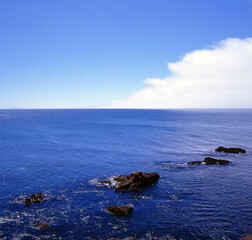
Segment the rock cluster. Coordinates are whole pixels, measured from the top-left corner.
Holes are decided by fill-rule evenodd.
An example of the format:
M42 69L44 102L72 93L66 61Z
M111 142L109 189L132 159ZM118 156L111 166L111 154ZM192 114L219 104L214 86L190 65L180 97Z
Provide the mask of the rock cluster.
M131 215L129 214L131 214L133 210L133 206L129 204L130 205L125 205L120 207L118 206L111 206L113 205L108 206L107 211L111 214L117 216L127 216L127 217Z
M239 148L228 148L220 146L221 147L219 147L216 149L214 150L217 152L234 153L241 153L245 154L246 152L246 150Z
M39 194L33 194L29 197L25 199L25 204L26 206L30 205L34 203L38 203L42 201L43 201L43 199L44 195L41 193L37 193Z
M207 165L222 164L227 164L231 163L231 162L227 160L217 159L209 157L206 157L202 163L201 161L195 161L187 162L188 165L199 165L203 163L203 162ZM246 150L239 148L226 148L221 146L214 150L217 152L234 153L241 153L245 154L246 152Z
M160 177L158 173L150 173L138 172L134 172L129 175L121 175L118 177L113 179L118 182L119 182L118 186L114 189L119 192L123 192L128 190L135 191L141 190L143 188L153 184L157 182L159 178Z
M140 190L145 187L152 185L158 181L160 177L158 173L154 172L150 173L145 173L140 171L138 172L134 172L129 175L121 175L112 179L118 183L114 189L118 192L124 192L129 190L132 191L136 191ZM122 206L111 205L107 207L107 211L112 215L119 217L122 216L126 216L126 217L130 216L133 211L133 205L130 204ZM203 162L201 161L195 161L187 162L187 164L192 165L200 165L204 162L206 165L221 164L227 164L232 163L227 160L217 159L210 157L206 157ZM44 196L41 192L37 194L33 194L29 197L25 199L25 204L26 206L43 201ZM237 148L231 148L219 147L214 151L218 152L233 153L246 153L245 149ZM47 229L51 226L47 223L41 222L34 225L39 229ZM110 238L107 240L136 240L135 236L130 238L121 239L117 238ZM113 181L105 180L98 182L101 184L111 185ZM176 201L180 199L177 195L172 194L169 198ZM244 237L240 240L252 240L252 235ZM169 240L168 238L164 238L161 240ZM91 238L88 240L96 240Z

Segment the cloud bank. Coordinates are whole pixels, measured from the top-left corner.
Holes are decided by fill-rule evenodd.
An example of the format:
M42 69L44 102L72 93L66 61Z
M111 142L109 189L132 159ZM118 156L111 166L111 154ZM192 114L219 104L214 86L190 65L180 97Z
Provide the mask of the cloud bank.
M252 38L243 39L229 38L208 49L198 50L186 54L180 61L173 63L168 63L168 68L172 74L168 77L163 79L156 78L146 79L145 82L148 86L145 88L132 94L126 98L113 101L103 107L112 108L252 108Z

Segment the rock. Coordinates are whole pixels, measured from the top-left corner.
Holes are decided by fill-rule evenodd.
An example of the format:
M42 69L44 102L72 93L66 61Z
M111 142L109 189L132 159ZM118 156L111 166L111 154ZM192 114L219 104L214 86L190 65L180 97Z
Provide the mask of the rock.
M123 179L126 179L123 181L121 181L115 189L116 191L121 192L129 190L136 191L137 191L143 188L144 187L151 185L157 182L160 176L156 173L148 173L138 172L134 172L129 175L124 175Z
M206 157L204 160L204 161L206 165L221 164L227 164L231 163L231 162L227 160L215 159L210 157Z
M131 205L125 205L121 207L117 206L114 206L110 205L107 209L108 212L113 215L118 216L128 216L132 213L133 209L133 206Z
M34 203L38 203L42 201L43 201L43 199L44 195L41 193L37 193L39 194L33 194L29 197L25 199L25 205L27 205L27 206L32 204Z
M203 163L200 161L193 161L191 162L187 162L188 165L199 165Z
M105 180L101 181L98 182L101 184L107 184L111 185L112 184L111 181Z
M217 163L220 164L230 164L231 162L227 160L222 160L221 159L217 160Z
M173 194L169 197L170 199L175 201L180 200L180 198L174 194Z
M114 181L120 182L124 182L129 179L129 175L121 175L119 176L115 178L114 177Z
M42 222L35 225L35 226L40 229L46 229L50 228L50 225L47 223Z
M252 235L247 235L249 236L246 236L240 239L241 240L252 240Z
M234 153L241 153L245 154L246 152L246 150L239 148L226 148L221 146L216 149L214 150L217 152Z

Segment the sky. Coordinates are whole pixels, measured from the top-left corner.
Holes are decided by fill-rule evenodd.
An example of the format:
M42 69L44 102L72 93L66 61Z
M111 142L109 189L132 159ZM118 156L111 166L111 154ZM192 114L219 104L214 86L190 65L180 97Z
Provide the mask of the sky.
M15 108L144 108L252 108L252 0L115 0L0 0L0 109Z

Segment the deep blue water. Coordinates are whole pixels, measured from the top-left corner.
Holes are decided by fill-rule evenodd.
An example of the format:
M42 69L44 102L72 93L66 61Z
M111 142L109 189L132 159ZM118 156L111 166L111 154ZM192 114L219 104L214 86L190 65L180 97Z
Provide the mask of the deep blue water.
M180 240L214 239L218 240L239 239L243 236L252 233L252 110L131 110L0 110L0 239L86 239L90 238L103 239L111 237L123 238L133 236L139 239L154 239L164 237ZM97 180L104 180L122 174L128 174L134 171L157 172L162 176L158 183L136 193L128 192L121 194L108 187L98 184ZM108 205L121 205L130 203L134 205L134 211L129 218L116 218L105 211ZM188 166L184 162L202 160L207 156L233 161L231 165L214 165ZM241 147L247 149L247 154L229 154L213 152L218 146ZM23 203L25 197L42 191L46 196L43 202L26 207ZM38 230L33 226L39 222L50 222L51 228L44 230ZM173 193L181 199L175 202L169 198Z

